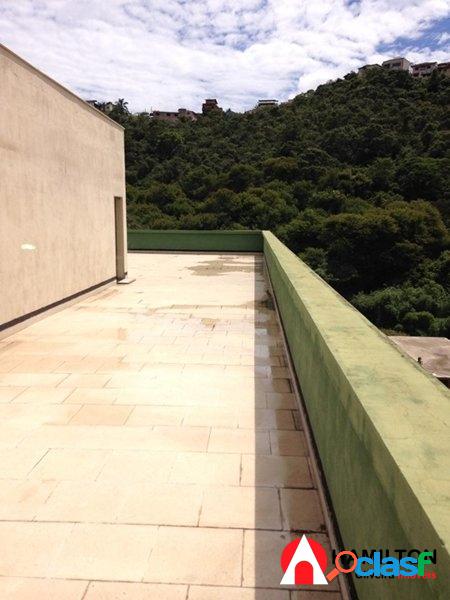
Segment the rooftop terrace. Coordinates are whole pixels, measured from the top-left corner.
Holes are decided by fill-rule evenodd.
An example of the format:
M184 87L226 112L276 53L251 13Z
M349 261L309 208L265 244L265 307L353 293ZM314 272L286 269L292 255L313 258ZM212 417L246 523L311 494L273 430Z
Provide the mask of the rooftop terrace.
M448 594L450 522L448 514L448 390L371 324L269 232L129 232L130 248L146 252L130 255L131 285L104 288L2 340L0 351L0 597L15 600L42 598L57 600L165 599L216 600L337 600L349 596L343 575L324 587L281 588L280 552L286 543L306 532L329 550L354 549L360 556L364 549L424 549L437 552L438 560L425 580L359 577L351 579L360 600L445 600Z
M319 591L302 594L280 589L279 555L296 530L317 532L316 538L329 547L328 535L298 411L277 318L268 295L261 254L130 254L129 269L137 279L132 285L108 287L0 341L0 520L0 597L17 599L94 600L107 599L226 600L324 600ZM326 600L340 600L338 578L327 589Z

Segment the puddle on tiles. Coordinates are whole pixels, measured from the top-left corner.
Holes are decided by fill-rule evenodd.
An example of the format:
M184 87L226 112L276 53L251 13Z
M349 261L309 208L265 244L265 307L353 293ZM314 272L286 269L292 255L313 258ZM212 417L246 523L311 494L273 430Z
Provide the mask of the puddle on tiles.
M240 272L245 273L255 273L255 264L253 263L243 262L224 255L218 259L213 259L202 261L193 266L186 267L186 269L199 276L219 276L228 273Z

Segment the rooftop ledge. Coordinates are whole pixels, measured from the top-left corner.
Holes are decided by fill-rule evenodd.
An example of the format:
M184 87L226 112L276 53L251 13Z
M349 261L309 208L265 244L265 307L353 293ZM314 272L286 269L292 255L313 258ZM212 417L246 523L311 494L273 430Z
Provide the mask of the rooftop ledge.
M447 591L445 578L449 571L450 517L448 507L450 440L448 421L449 392L443 385L404 354L383 334L269 232L225 231L212 232L174 231L130 231L129 250L240 251L263 251L267 270L276 299L291 357L301 389L342 538L346 548L422 549L437 550L437 579L422 582L372 579L354 579L360 599L404 599L445 598Z

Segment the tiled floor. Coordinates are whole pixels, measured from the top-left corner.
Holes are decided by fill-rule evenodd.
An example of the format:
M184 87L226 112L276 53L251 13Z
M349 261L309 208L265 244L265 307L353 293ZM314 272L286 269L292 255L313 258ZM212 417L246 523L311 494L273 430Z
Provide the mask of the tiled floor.
M113 286L0 341L0 597L15 600L339 600L337 580L324 591L291 591L280 588L279 552L295 534L293 530L313 532L312 536L328 545L324 521L310 467L307 447L296 417L296 406L276 318L267 293L259 255L134 254L129 257L129 272L137 281L129 286Z

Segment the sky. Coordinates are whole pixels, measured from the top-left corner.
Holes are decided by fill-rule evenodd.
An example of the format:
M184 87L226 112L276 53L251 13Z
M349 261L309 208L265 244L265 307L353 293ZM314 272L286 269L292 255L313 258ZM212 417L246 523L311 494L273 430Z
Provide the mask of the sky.
M182 106L199 112L204 97L216 97L222 107L239 111L251 108L259 99L274 98L283 101L328 81L340 77L364 64L380 62L393 56L404 55L413 62L450 60L450 0L0 0L0 42L85 99L112 100L125 97L132 111L155 110L175 110Z

